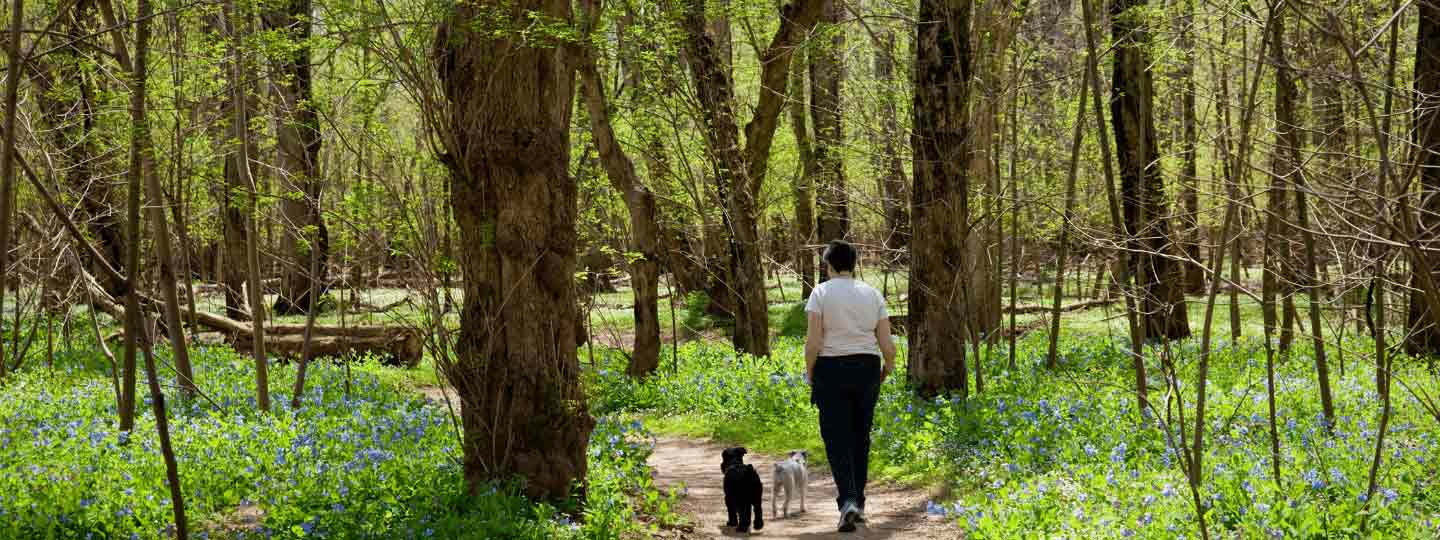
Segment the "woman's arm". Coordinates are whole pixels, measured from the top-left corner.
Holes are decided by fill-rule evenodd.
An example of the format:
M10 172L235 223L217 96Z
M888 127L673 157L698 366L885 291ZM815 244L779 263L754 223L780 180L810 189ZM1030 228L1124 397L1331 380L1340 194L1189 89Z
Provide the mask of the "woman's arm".
M812 381L815 364L823 345L823 319L821 313L810 311L807 315L808 324L805 348L806 372L806 381Z
M875 330L875 335L883 356L884 362L882 369L881 378L882 382L895 370L896 348L892 338L890 324L888 318L881 318L877 324Z

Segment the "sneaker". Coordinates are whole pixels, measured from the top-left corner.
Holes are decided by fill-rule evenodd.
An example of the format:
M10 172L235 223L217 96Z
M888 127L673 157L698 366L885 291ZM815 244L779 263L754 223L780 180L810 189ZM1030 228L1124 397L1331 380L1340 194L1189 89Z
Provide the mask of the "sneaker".
M864 516L864 511L865 511L863 507L857 507L857 514L855 520L856 523L866 523L866 520Z
M838 526L838 532L852 532L856 530L856 523L861 515L858 507L852 502L847 502L841 509L841 517Z

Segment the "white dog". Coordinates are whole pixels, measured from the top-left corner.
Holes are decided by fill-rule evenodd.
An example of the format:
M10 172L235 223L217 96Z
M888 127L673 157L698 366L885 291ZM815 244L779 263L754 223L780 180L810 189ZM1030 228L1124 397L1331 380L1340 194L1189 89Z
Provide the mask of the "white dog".
M774 464L772 504L772 515L778 517L782 516L776 507L782 487L786 495L783 508L783 517L788 517L790 500L798 490L799 500L799 513L805 513L806 490L808 483L808 471L806 465L808 451L791 451L788 459Z

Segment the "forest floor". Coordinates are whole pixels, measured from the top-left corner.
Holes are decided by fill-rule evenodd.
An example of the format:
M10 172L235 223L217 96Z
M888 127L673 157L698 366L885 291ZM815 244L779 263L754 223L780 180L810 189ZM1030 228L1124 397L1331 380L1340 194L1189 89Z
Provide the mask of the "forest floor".
M837 534L838 514L834 504L835 485L827 467L818 463L810 464L810 481L807 492L807 513L797 513L799 506L798 495L791 499L789 518L771 516L770 505L773 487L770 475L777 457L748 453L745 460L759 471L766 488L764 503L765 525L763 530L741 535L724 526L726 515L719 458L724 446L717 443L686 438L660 437L649 461L659 488L665 490L673 489L685 494L680 503L682 511L691 518L693 528L679 533L677 537L685 540L751 536L772 539L805 539L838 538L862 540L899 539L939 540L964 538L961 532L949 519L927 517L925 504L933 498L928 491L891 484L872 484L867 491L868 523L861 524L855 534Z

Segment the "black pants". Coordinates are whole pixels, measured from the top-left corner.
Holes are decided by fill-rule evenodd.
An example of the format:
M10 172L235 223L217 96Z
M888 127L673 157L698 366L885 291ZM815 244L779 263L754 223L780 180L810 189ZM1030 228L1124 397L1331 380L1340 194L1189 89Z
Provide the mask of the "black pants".
M821 434L838 491L837 504L843 507L846 501L854 501L860 508L864 508L872 424L881 381L881 360L877 355L865 354L818 358L814 369L811 400L818 407Z

